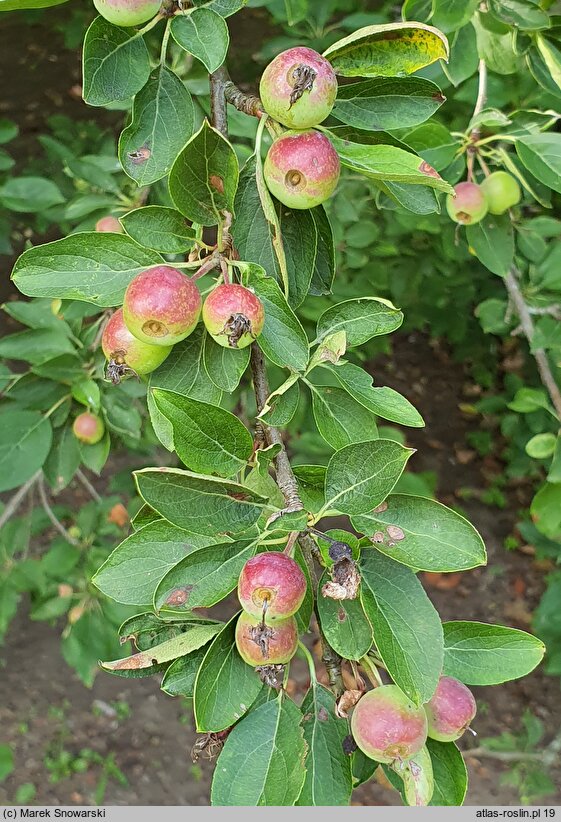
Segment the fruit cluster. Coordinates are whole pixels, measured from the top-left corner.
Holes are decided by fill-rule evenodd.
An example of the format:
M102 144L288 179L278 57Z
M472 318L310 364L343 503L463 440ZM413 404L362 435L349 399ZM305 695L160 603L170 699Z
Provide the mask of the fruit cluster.
M265 112L288 130L275 139L268 152L264 166L265 181L270 191L282 204L295 209L310 209L322 203L332 195L338 182L340 171L339 157L328 137L314 128L329 116L333 108L337 92L337 80L331 64L317 52L306 47L294 47L279 54L264 70L260 83L260 96Z
M449 676L442 676L430 701L422 707L415 706L396 685L383 685L368 692L360 699L353 712L351 726L354 739L358 746L369 758L382 763L406 762L421 751L428 738L444 742L450 742L458 739L469 726L476 714L476 703L471 691L461 682Z
M521 196L520 188L515 178L506 172L502 171L496 171L487 176L480 185L469 181L459 183L454 188L455 196L448 195L446 203L448 213L452 220L463 225L473 225L478 223L489 213L493 215L501 215L520 202Z
M248 345L261 333L264 323L264 310L261 302L252 291L239 284L224 283L214 288L203 305L200 293L192 279L171 266L160 265L141 272L131 281L125 293L123 306L113 313L104 330L102 338L102 349L108 361L108 375L115 383L128 374L146 375L161 365L176 344L187 338L194 330L201 316L209 334L220 346L240 349Z
M286 554L279 552L264 552L248 560L241 572L238 584L238 597L243 610L238 620L236 630L236 645L241 656L246 663L254 667L261 667L287 664L295 654L298 644L298 627L294 616L303 602L306 591L306 578L296 561Z

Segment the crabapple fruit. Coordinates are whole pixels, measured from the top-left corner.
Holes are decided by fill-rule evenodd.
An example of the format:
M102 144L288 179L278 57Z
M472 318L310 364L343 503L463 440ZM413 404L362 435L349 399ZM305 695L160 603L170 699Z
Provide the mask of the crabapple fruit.
M99 14L109 22L115 25L125 27L136 26L144 23L152 19L158 12L160 8L162 0L93 0L95 7Z
M422 749L427 737L427 718L422 707L418 708L409 699L396 685L383 685L368 692L361 698L353 711L351 727L354 738L358 746L366 756L379 762L390 763L396 760L407 760Z
M436 740L446 742L456 740L461 737L476 715L476 703L473 694L463 683L451 677L444 676L440 679L433 697L424 707L428 722L428 736Z
M489 214L497 215L501 215L520 202L521 196L521 189L516 179L511 175L504 171L497 171L489 175L481 184L481 188L484 192L487 198Z
M102 232L123 233L123 228L119 220L115 216L109 215L99 219L96 223L95 228L96 232Z
M298 630L296 621L294 617L289 617L276 623L272 626L264 625L261 619L242 611L237 622L235 634L236 645L242 659L248 664L254 667L268 665L286 664L295 654L298 644Z
M281 551L259 553L247 561L241 572L238 583L238 598L244 610L258 619L264 616L266 624L272 624L295 614L302 603L306 592L306 578L296 561Z
M448 195L446 201L446 205L448 213L452 220L463 225L472 225L481 221L487 213L488 209L487 197L481 187L475 183L469 182L462 182L456 185L454 189L456 196Z
M191 279L176 269L169 266L162 265L142 272L131 281L126 291L123 306L123 318L128 329L138 340L152 345L163 346L174 345L187 337L195 328L200 316L202 302L199 290Z
M337 79L331 64L317 52L307 47L294 47L282 52L274 58L264 71L260 83L260 95L264 110L274 119L291 129L305 129L320 123L328 117L334 105L337 92Z
M340 162L339 157L329 139L322 133L312 130L297 131L293 130L284 133L273 142L268 152L264 165L264 175L267 186L272 194L283 204L293 209L310 209L326 201L332 194L336 188L340 172Z
M72 429L75 436L81 442L92 445L97 443L102 439L105 432L105 426L103 420L98 416L89 412L83 412L76 417L73 424Z
M160 366L172 350L172 346L151 345L138 340L128 329L124 322L122 309L118 309L113 314L105 327L102 337L102 350L109 362L122 369L124 374L127 370L139 375L148 374Z
M221 346L233 348L243 348L249 345L260 334L263 329L265 318L263 305L257 296L250 290L239 284L228 284L224 283L216 287L209 295L205 301L202 311L202 316L205 327L213 339Z

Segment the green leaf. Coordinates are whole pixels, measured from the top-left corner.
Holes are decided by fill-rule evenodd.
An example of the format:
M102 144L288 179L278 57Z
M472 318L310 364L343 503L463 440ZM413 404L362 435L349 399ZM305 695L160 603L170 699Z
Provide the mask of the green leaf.
M286 301L278 284L271 278L266 276L264 271L257 266L251 265L249 269L249 276L247 284L253 289L262 302L265 310L265 324L262 332L257 341L265 356L277 365L299 371L306 370L309 356L308 342L305 332L296 316Z
M424 122L436 112L445 99L437 85L432 82L419 77L409 78L380 78L340 86L333 114L337 119L352 126L376 131L398 129L414 126Z
M272 276L280 273L273 243L274 235L273 227L267 219L262 206L256 179L256 158L253 154L246 162L241 171L234 204L236 217L232 227L232 235L235 246L241 258L259 265Z
M558 438L555 434L549 432L534 435L526 444L525 449L526 453L531 457L535 459L546 459L553 456Z
M119 158L125 172L140 186L150 185L168 174L175 159L179 152L193 133L194 117L194 107L190 93L176 75L162 64L159 68L152 73L147 83L136 96L133 103L132 120L122 133L119 142Z
M126 658L107 662L99 663L103 670L121 676L146 676L161 670L164 664L193 651L204 645L219 632L222 626L221 624L192 624L186 631L173 638Z
M372 625L377 650L393 681L418 705L427 702L433 694L441 674L443 661L443 632L439 617L418 579L410 569L385 557L376 551L364 550L361 555L360 569L362 574L361 597L365 612Z
M345 331L347 347L358 346L376 336L390 333L400 327L403 321L403 313L388 301L380 298L366 297L344 301L330 307L319 318L316 331L318 340L339 331Z
M234 14L241 9L247 4L248 0L193 0L193 4L195 7L199 7L203 6L211 9L223 17L227 17Z
M558 540L561 536L561 485L557 483L546 482L541 487L532 501L530 511L533 521L541 533L553 540Z
M44 474L49 484L55 493L59 492L71 482L81 462L79 442L73 433L70 425L66 425L54 432L53 441L51 448L43 467Z
M20 486L33 476L42 466L50 451L52 439L52 429L49 421L38 412L18 409L12 409L8 407L0 411L0 491L5 491Z
M343 389L347 391L351 396L366 408L378 416L396 423L413 427L421 427L425 425L421 416L407 399L389 387L373 387L372 378L364 369L351 363L345 363L337 366L325 366Z
M301 725L302 714L295 704L281 693L277 698L265 703L249 713L231 732L218 759L211 788L211 805L216 806L293 806L301 793L305 777L305 760L307 749Z
M539 0L490 0L490 10L495 17L508 25L516 27L522 30L534 30L548 28L550 24L550 19L548 13L539 6Z
M23 176L15 178L8 179L6 183L0 187L0 202L8 210L24 213L38 213L65 202L65 198L57 186L50 180L32 176L27 177Z
M206 645L188 654L177 659L167 668L161 683L161 690L172 696L179 696L187 698L193 698L196 678L201 663L208 649Z
M121 222L127 234L134 240L144 246L165 254L180 254L188 251L194 246L195 233L181 213L173 208L155 205L134 209L121 217Z
M222 393L210 379L204 368L203 361L203 352L204 330L201 324L183 341L175 346L169 356L163 364L151 377L150 388L161 388L216 405L220 403Z
M338 654L347 659L358 660L369 651L373 643L372 627L366 615L360 600L342 600L338 601L321 595L321 588L330 578L328 571L325 571L319 583L317 601L318 612L322 630L329 644Z
M561 192L561 134L553 133L538 133L524 136L517 139L516 144L516 151L524 166L542 183L557 192Z
M414 451L392 440L380 439L372 441L354 444L337 451L331 458L327 468L325 483L326 502L324 508L351 515L364 513L381 504L393 488L403 471L406 463Z
M368 537L376 549L397 561L414 569L435 572L463 571L486 563L485 547L482 539L474 527L463 517L449 508L433 500L405 494L390 495L382 506L383 510L375 510L352 519L353 527Z
M250 347L239 349L227 348L216 343L208 333L204 341L204 367L209 378L221 390L231 393L238 387L239 383L249 364L250 356Z
M301 705L303 737L308 748L305 764L306 776L302 790L296 804L300 806L345 806L349 804L352 789L351 758L343 751L343 742L349 731L348 722L336 716L335 709L336 703L334 695L323 685L313 682Z
M66 354L74 354L75 350L73 344L62 330L45 328L43 329L30 329L7 336L0 340L0 357L27 361L34 365L41 365L59 356Z
M288 286L288 302L293 308L298 307L309 293L316 294L330 293L335 268L333 234L327 215L323 206L308 210L291 210L278 203L278 220L286 262Z
M508 215L496 216L488 215L485 219L474 225L467 226L466 231L467 242L483 265L498 276L505 277L512 267L515 247L512 223Z
M0 12L7 11L19 11L25 9L32 9L52 7L69 1L67 0L0 0Z
M208 477L177 469L144 469L134 473L139 491L144 501L171 523L194 533L213 536L217 534L227 535L239 533L255 524L261 514L266 501L263 497L238 484L225 480Z
M21 255L14 266L12 278L20 291L28 296L83 300L102 306L116 306L122 304L125 290L132 279L146 269L164 262L159 254L142 247L126 236L117 234L91 232L75 234L53 242L30 248Z
M235 642L235 631L238 615L237 613L222 629L210 646L201 664L196 678L194 692L194 710L197 732L217 732L232 726L249 710L262 688L262 684L254 669L245 663L238 653ZM227 777L232 778L231 771Z
M274 426L285 426L292 420L298 408L300 397L300 389L298 381L298 375L293 374L289 379L268 397L266 405L257 417L262 420L267 424Z
M158 585L154 595L154 608L157 613L165 616L189 611L196 608L209 607L224 599L236 587L243 566L255 553L255 542L246 540L200 548L181 560L167 572Z
M210 8L193 9L188 15L177 15L172 19L171 33L177 44L201 61L210 74L223 64L227 54L229 43L229 35L228 28L223 18Z
M444 623L444 636L445 652L443 673L457 678L468 685L494 685L525 676L533 670L542 660L545 650L544 644L537 638L521 630L476 622L453 621Z
M253 450L253 440L250 433L236 416L219 407L172 392L161 389L153 389L152 392L157 409L172 423L174 448L182 462L194 471L201 473L215 473L225 476L232 476L240 471L246 464Z
M132 97L147 83L150 73L149 53L144 41L137 32L111 25L101 16L93 20L86 33L83 46L83 97L85 102L93 106L103 106Z
M97 412L100 408L101 396L100 389L98 384L94 379L85 378L73 384L71 388L72 396L76 401Z
M205 120L200 129L190 140L174 162L169 177L169 187L171 198L179 211L192 221L205 226L215 225L221 221L224 211L234 213L234 200L238 183L239 169L235 153L229 142Z
M14 769L14 758L12 750L10 746L6 744L2 744L0 747L0 782L4 781Z
M491 29L490 14L478 12L474 15L472 22L476 32L477 46L479 57L484 60L492 71L502 75L514 74L519 68L519 57L514 53L511 32L503 27L501 32Z
M367 26L336 42L325 51L324 55L331 63L336 73L343 76L361 76L365 77L378 76L395 76L411 74L441 59L448 60L448 43L446 37L435 28L415 22L404 22Z
M118 545L94 576L92 581L105 595L121 603L142 606L151 606L155 590L161 580L171 568L192 552L212 542L212 538L189 533L162 520L158 520L142 527Z
M429 806L463 806L468 784L468 776L466 766L461 753L453 742L445 743L428 738L426 743L432 762L434 781L434 791Z
M467 25L460 28L455 34L451 46L450 58L448 64L443 64L443 71L455 87L460 85L472 76L477 71L479 59L477 52L477 44L475 30L472 25Z
M458 149L458 144L447 128L438 123L430 122L417 127L404 135L404 139L408 145L439 172L444 172L454 160Z
M468 23L479 5L479 0L434 0L433 5L433 12L431 20L435 26L446 32L454 31Z
M316 386L308 383L312 393L312 404L313 414L319 431L324 440L335 449L340 449L348 445L365 440L375 440L378 435L375 416L346 392L341 389L325 386Z
M339 155L342 165L355 172L382 183L393 182L427 186L450 194L453 189L426 161L413 154L391 145L372 145L350 142L332 135L331 139Z

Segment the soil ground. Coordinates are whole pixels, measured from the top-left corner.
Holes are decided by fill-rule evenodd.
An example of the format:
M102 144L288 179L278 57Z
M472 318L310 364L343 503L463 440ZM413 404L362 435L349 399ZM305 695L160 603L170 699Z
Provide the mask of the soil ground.
M39 804L75 804L91 802L101 776L100 764L53 784L48 780L44 757L63 747L75 756L84 748L91 748L105 757L111 753L129 782L126 786L110 779L103 800L108 804L207 805L212 766L205 762L193 766L189 755L195 736L186 705L159 692L157 680L123 680L100 674L91 690L85 689L63 662L59 650L59 629L30 621L22 611L12 626L2 653L0 696L0 724L3 740L14 747L17 768L0 788L0 803L12 800L19 785L32 781L37 791L34 801ZM487 467L475 454L466 466L465 433L475 425L457 408L469 388L461 367L451 361L443 347L430 346L424 337L416 334L396 339L391 371L385 358L372 364L379 380L405 393L425 416L426 428L407 437L410 444L419 448L413 469L436 472L440 479L439 499L456 505L455 489L484 487ZM474 501L463 503L466 513L482 533L489 551L489 567L462 574L459 580L453 576L424 578L430 595L443 619L470 619L503 623L526 629L544 586L544 570L523 552L507 552L501 543L514 527L517 504L501 511ZM500 687L475 689L480 711L474 725L481 739L519 730L523 712L530 709L546 726L545 746L560 731L561 699L559 681L538 671L526 678ZM499 784L506 765L496 759L468 759L471 777L467 803L519 805L518 790ZM370 805L400 804L396 792L372 780L358 791L353 801ZM561 766L550 771L558 793L538 802L561 803ZM303 668L297 667L293 678L297 698L305 686ZM462 747L471 749L479 742L463 738Z

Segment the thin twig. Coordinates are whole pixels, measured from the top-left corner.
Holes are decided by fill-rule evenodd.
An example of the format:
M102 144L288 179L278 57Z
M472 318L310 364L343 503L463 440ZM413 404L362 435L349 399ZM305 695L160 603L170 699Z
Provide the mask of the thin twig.
M79 468L76 473L76 477L82 484L86 489L92 498L98 503L102 502L102 498L99 494L86 476Z
M504 279L505 286L518 314L522 331L531 347L535 329L533 321L513 270L511 270ZM552 372L546 352L542 347L532 352L537 364L541 379L548 392L559 419L561 420L561 392Z
M41 503L50 521L55 528L64 538L68 542L76 547L80 547L80 542L72 536L58 519L52 509L48 500L43 476L41 475L38 481L38 486Z
M29 492L36 483L42 474L42 470L39 470L25 483L18 490L10 499L6 505L0 517L0 530L15 513Z

